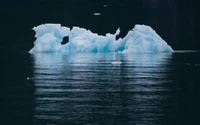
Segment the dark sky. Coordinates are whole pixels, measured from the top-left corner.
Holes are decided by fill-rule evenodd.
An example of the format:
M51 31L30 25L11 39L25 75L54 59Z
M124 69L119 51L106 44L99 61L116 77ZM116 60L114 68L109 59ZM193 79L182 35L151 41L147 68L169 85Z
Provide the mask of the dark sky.
M33 27L43 23L59 23L63 25L68 27L77 26L89 29L93 32L104 35L108 32L114 33L119 26L121 29L120 37L124 37L129 30L133 28L135 24L145 24L150 26L165 40L175 49L200 49L200 43L198 35L199 23L199 16L198 11L200 10L197 3L197 0L182 0L178 1L172 0L107 0L40 0L6 0L4 1L0 0L0 23L1 31L0 36L1 40L0 45L5 46L11 45L14 47L18 47L27 51L33 46L34 39L34 32L30 29ZM100 16L94 16L92 13L99 12L103 14ZM109 7L102 7L106 4Z

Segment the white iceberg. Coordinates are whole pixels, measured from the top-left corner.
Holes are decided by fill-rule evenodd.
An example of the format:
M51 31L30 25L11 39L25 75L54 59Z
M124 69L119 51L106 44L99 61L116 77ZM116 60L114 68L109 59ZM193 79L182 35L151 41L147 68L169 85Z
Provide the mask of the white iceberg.
M133 53L137 53L146 52L150 53L155 52L173 52L173 49L154 31L151 27L143 25L137 25L130 31L128 33L124 38L120 38L116 41L116 36L120 34L120 29L117 29L116 33L114 34L107 33L105 36L102 36L85 29L84 28L74 27L70 30L70 28L61 26L60 24L44 24L33 28L33 29L36 33L35 38L36 36L36 40L34 43L34 47L28 52L31 53L57 53L62 52L66 53L79 52L112 52ZM66 36L70 37L69 38L69 42L63 45L61 43Z

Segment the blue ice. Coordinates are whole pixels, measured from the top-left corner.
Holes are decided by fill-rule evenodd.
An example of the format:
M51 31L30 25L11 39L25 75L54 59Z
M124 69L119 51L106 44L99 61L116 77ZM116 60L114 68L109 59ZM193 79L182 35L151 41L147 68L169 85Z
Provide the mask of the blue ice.
M120 34L120 29L117 29L115 34L113 34L107 33L104 37L103 35L99 35L83 28L77 27L73 27L70 31L70 28L62 26L60 25L62 24L43 24L38 26L33 28L33 29L36 33L35 35L36 39L34 43L34 47L28 52L33 54L36 53L67 53L90 52L108 52L131 53L152 53L169 52L173 52L173 49L154 31L150 26L142 25L135 25L135 27L127 33L127 34L124 38L120 38L116 41L116 36ZM61 43L66 36L68 36L69 40L69 42L63 45Z

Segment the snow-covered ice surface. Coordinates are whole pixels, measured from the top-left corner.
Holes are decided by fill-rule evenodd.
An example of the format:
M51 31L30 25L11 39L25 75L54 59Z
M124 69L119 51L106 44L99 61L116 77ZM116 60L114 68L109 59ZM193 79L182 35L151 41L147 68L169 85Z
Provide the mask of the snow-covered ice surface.
M151 27L144 25L135 25L135 27L130 31L127 34L124 38L120 38L116 41L116 36L120 34L120 29L117 29L116 33L114 34L107 33L105 36L99 35L83 28L75 27L73 27L70 31L70 28L62 26L59 24L43 24L38 26L33 28L33 29L36 33L35 35L36 39L34 43L34 47L28 52L31 53L63 53L86 52L110 52L133 53L144 53L142 52L148 53L169 52L173 52L173 49L154 31ZM61 43L66 36L70 37L69 38L69 42L63 45Z

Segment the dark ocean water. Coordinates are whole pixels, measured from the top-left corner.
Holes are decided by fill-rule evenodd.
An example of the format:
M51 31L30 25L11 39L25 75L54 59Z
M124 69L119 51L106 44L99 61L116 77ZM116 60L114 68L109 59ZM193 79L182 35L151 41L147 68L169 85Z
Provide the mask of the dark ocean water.
M200 124L200 51L182 51L166 54L162 53L158 54L124 54L102 53L56 54L38 54L32 55L25 52L11 51L7 52L5 51L1 53L1 60L0 97L0 125L61 125L78 124L97 125L101 124L137 125L195 125ZM110 63L114 61L121 61L122 65L114 65Z

